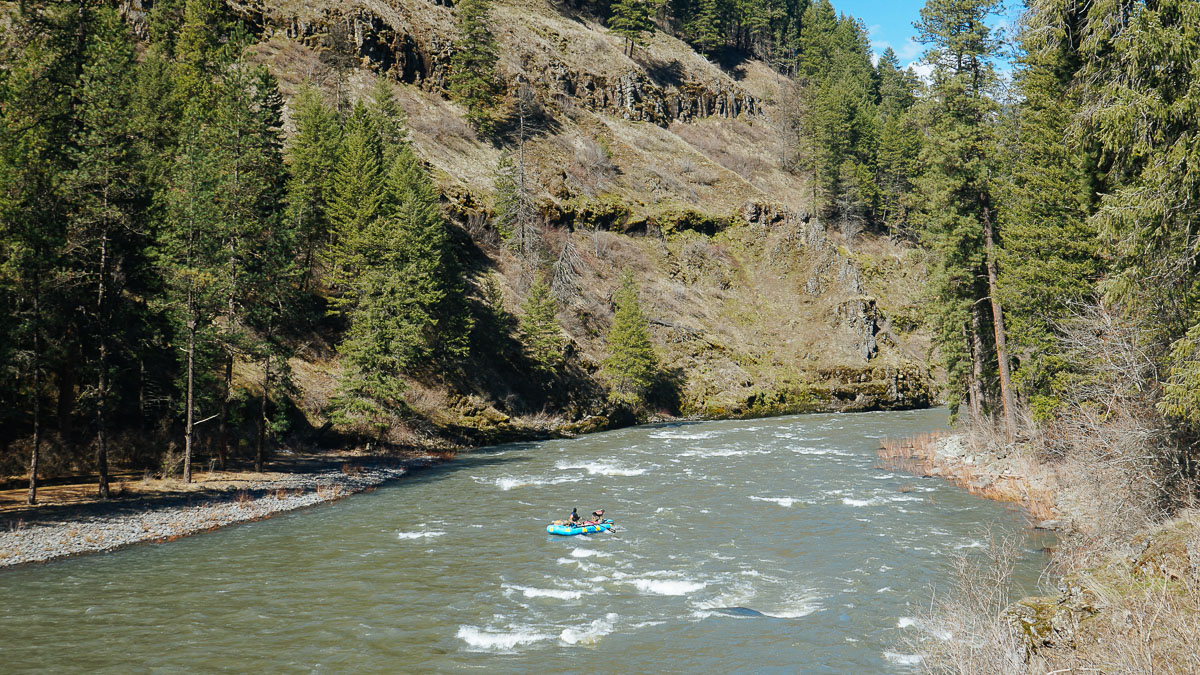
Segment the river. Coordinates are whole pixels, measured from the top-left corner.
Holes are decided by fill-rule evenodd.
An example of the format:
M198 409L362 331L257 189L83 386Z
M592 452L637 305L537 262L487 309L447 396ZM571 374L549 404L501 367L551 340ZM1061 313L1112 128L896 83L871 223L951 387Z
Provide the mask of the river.
M172 542L0 572L0 671L157 672L229 670L243 672L566 672L587 673L682 672L905 672L917 660L900 646L905 631L920 630L914 619L946 574L952 552L982 548L982 531L1024 532L1024 515L1006 506L978 499L937 479L922 479L878 469L874 453L879 437L911 435L946 426L945 409L651 425L563 440L485 448L377 490L313 509ZM584 514L602 506L618 525L619 533L561 538L544 533L548 519L564 517L574 505ZM1045 562L1040 542L1029 538L1015 580L1032 591Z

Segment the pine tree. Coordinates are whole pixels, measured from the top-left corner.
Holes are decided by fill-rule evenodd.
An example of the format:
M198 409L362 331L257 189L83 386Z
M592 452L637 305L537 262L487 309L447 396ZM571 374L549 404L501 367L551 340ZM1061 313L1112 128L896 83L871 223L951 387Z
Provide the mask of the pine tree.
M606 338L609 356L604 363L604 371L614 382L614 396L622 400L633 402L642 401L658 376L659 364L650 337L648 322L643 313L638 297L638 290L632 272L627 269L622 275L619 288L614 296L615 310L613 321Z
M223 267L224 239L219 225L220 215L215 202L220 182L218 153L209 122L211 111L195 101L185 111L180 142L168 174L168 185L164 196L166 221L159 231L157 257L165 278L166 295L163 299L173 320L178 343L183 345L184 470L187 475L195 455L197 406L203 401L207 403L211 368L215 362L217 338L214 320L221 310L225 293Z
M340 249L342 259L353 261L354 276L348 276L341 308L350 325L340 348L344 373L332 406L332 417L340 424L366 425L382 435L393 417L404 411L405 375L451 368L467 354L472 323L465 302L465 291L454 259L448 229L434 185L408 143L401 143L396 149L374 215L364 223L358 235L343 237Z
M328 208L330 177L338 163L341 140L341 129L336 111L326 104L316 88L307 82L295 99L293 118L297 127L288 148L287 218L296 234L306 280L312 275L319 249L328 241L330 234Z
M112 373L115 326L114 321L122 295L120 270L126 267L125 259L134 253L131 239L142 203L141 170L137 155L138 145L129 115L135 75L135 58L130 33L115 9L103 7L90 20L91 28L75 96L77 121L70 148L73 169L65 178L65 191L72 196L70 236L80 275L91 280L87 293L92 308L82 317L81 334L94 336L96 382L94 391L96 460L99 497L108 499L108 431L112 392Z
M1200 104L1200 62L1200 4L1186 0L1158 2L1097 3L1086 7L1079 36L1065 35L1059 42L1078 45L1080 69L1075 79L1081 98L1077 121L1081 137L1096 142L1107 183L1091 221L1114 260L1112 274L1102 286L1103 291L1144 327L1143 349L1160 359L1167 375L1159 410L1194 427L1200 419L1195 403L1200 379L1200 364L1195 357L1200 340L1197 318L1200 314L1200 216L1194 206L1200 198L1200 155L1196 151L1197 124L1195 112ZM1062 33L1061 23L1049 27Z
M556 319L557 307L549 286L539 277L531 286L522 308L524 313L520 321L520 329L524 348L529 359L538 371L547 375L553 375L562 362L565 344L560 327Z
M226 243L225 264L225 320L223 327L225 374L217 442L218 461L224 467L227 458L233 366L237 353L254 350L253 337L245 329L254 289L264 281L258 277L274 273L255 261L275 243L270 240L276 234L284 181L280 132L282 125L282 102L275 80L263 66L251 67L239 61L227 69L219 91L213 122L221 180L216 205L221 215L222 233ZM190 477L190 467L185 467L185 481Z
M933 82L925 110L929 132L921 162L926 169L918 184L924 205L921 215L922 239L937 253L933 279L938 329L952 383L951 405L957 405L965 391L973 419L982 416L986 357L989 347L995 350L1008 433L1015 427L1015 407L1010 386L1002 310L997 292L994 241L995 210L991 178L996 160L994 126L998 107L992 96L996 80L990 61L999 48L986 24L987 17L998 11L999 0L928 0L916 25L922 42L932 45L923 58L934 67ZM983 315L983 303L988 300L992 310L992 337L985 333L989 319Z
M608 25L610 30L623 38L625 42L625 53L632 58L635 46L645 44L647 39L646 34L653 34L655 27L652 18L652 9L648 0L616 0L611 9L611 15L608 21Z
M499 100L502 89L495 67L498 59L496 42L487 24L490 8L490 0L463 0L457 7L461 37L450 60L449 90L452 97L467 107L466 118L480 134L487 136L493 133L495 124L493 111Z
M699 0L698 10L686 25L686 32L689 42L702 52L710 53L723 44L724 40L721 30L721 18L718 0Z
M879 207L878 218L894 231L904 231L908 225L908 213L913 205L914 180L921 172L919 161L921 146L921 137L913 110L916 100L915 93L919 85L911 71L901 71L894 51L889 46L877 64L880 98L878 109L878 141L875 182L879 189Z
M60 177L70 170L66 152L71 130L71 98L82 54L76 52L77 42L59 39L79 26L72 9L38 4L24 7L7 19L0 43L0 125L0 243L0 307L8 318L0 328L0 354L4 367L0 374L0 420L5 421L5 441L13 428L30 430L32 437L27 501L36 504L40 453L46 427L47 374L59 364L67 326L62 268L68 218Z
M1076 89L1071 86L1077 51L1061 48L1050 31L1029 29L1021 33L1023 55L1013 78L1021 96L1015 112L1005 163L1008 180L999 194L1004 246L1000 259L999 289L1018 366L1013 377L1015 390L1026 398L1036 417L1050 415L1063 391L1067 375L1074 367L1057 346L1057 326L1072 313L1072 305L1090 295L1102 270L1096 252L1101 248L1093 225L1089 220L1093 152L1081 141L1063 142L1071 137L1072 117L1078 106ZM1077 16L1054 16L1054 24L1078 26ZM1040 24L1049 18L1036 16L1032 20Z
M360 240L369 224L378 216L383 197L382 142L365 104L359 100L353 109L346 124L339 158L328 187L327 209L331 241L325 253L325 266L328 282L338 294L334 299L334 307L341 307L341 296L354 293L352 287L363 264L359 254Z
M502 152L493 174L493 189L492 224L502 241L509 241L515 230L521 214L521 195L519 189L516 166L510 153Z

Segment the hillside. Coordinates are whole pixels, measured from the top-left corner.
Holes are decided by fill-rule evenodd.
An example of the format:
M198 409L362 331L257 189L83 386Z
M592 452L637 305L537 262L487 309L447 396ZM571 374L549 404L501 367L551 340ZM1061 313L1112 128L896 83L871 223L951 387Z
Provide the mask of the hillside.
M613 18L542 0L503 2L216 3L132 1L72 15L56 3L4 4L6 83L0 103L5 176L0 301L13 318L0 339L0 475L98 475L103 497L110 462L115 469L186 475L193 461L261 464L275 449L455 447L592 430L664 416L742 417L797 412L921 407L938 398L927 364L934 350L920 307L928 255L893 233L908 232L893 199L904 187L867 189L863 181L896 168L874 163L871 133L834 153L822 145L840 120L841 103L806 117L819 98L779 72L825 68L823 92L849 67L861 86L851 123L871 129L886 116L875 77L895 80L910 106L914 87L889 61L875 71L859 24L823 3L791 9L786 21L815 16L805 40L828 47L825 60L768 64L738 38L703 54L691 48L676 20L661 17L633 39L609 29ZM637 321L655 373L633 386L605 365L614 351L609 337L621 278L631 279ZM548 353L539 353L525 327L540 279L553 287ZM460 64L476 40L462 33L469 12L488 40L486 74ZM513 244L507 191L519 164L522 246ZM466 75L494 90L482 111L462 91Z
M511 93L524 81L534 86L543 116L525 150L550 257L571 237L578 252L578 294L562 305L558 318L572 340L583 372L594 374L605 355L603 336L611 316L610 299L621 269L634 269L664 362L682 384L678 415L731 416L814 410L906 407L927 405L933 397L925 364L928 338L893 330L888 317L899 311L910 317L921 287L920 256L915 251L868 234L850 243L810 215L810 190L802 176L783 165L789 155L785 106L796 86L760 62L746 57L722 68L661 31L629 59L619 39L589 17L567 13L543 1L498 2L491 13L501 55L499 69ZM289 18L290 4L269 5L267 12L282 26L255 46L256 57L271 68L288 94L310 73L325 74L324 91L332 98L340 85L362 96L377 76L393 81L419 155L432 167L446 203L478 259L474 278L494 273L501 279L506 310L516 314L525 289L520 264L489 229L495 168L504 147L480 140L465 121L463 109L445 98L445 70L457 28L452 7L419 1L309 7ZM520 401L521 387L494 371L472 383L479 403L509 415L528 412L531 401ZM352 51L360 61L342 82L320 59L319 50ZM434 395L424 412L435 419L448 400ZM573 415L602 412L598 399ZM312 364L296 363L296 371L312 370ZM481 362L476 373L497 369ZM319 411L319 397L305 406Z

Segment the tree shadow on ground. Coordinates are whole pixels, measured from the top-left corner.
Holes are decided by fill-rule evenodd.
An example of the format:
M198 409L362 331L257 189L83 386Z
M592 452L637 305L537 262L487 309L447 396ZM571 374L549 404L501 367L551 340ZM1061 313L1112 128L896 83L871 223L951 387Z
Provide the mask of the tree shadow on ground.
M680 87L684 82L684 68L678 59L672 59L668 62L656 59L646 54L639 53L634 59L642 67L653 82L660 87Z
M736 80L740 81L746 78L746 64L753 59L753 55L744 50L731 47L723 47L718 49L710 56L710 60Z

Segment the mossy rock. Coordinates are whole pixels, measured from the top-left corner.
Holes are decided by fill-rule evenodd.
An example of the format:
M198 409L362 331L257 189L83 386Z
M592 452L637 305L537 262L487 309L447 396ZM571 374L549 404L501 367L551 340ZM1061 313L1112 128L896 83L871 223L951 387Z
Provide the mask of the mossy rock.
M688 209L667 211L652 217L652 222L657 225L664 235L668 236L687 231L694 232L711 237L731 226L733 220L726 216L717 216Z
M577 421L564 424L559 429L562 433L573 436L582 434L598 432L610 428L611 421L607 416L599 415L592 415Z

